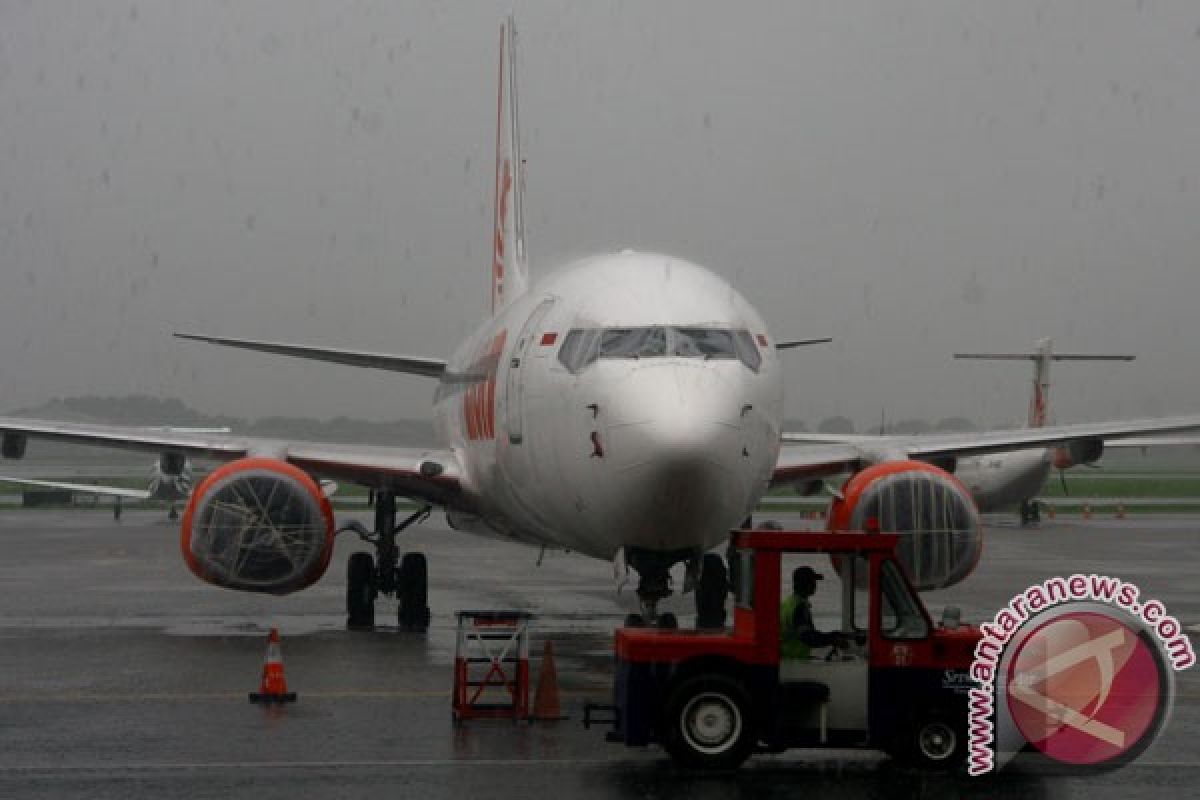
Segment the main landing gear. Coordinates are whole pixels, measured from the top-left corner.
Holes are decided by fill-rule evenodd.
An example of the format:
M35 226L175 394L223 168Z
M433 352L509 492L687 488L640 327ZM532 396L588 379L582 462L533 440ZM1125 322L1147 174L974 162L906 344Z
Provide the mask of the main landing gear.
M1020 505L1020 519L1022 527L1036 526L1040 524L1040 504L1036 501L1023 501Z
M725 626L726 619L725 602L730 588L729 577L724 561L719 555L711 553L700 555L692 551L668 553L631 548L628 554L628 563L640 575L637 591L641 606L641 614L629 614L624 622L627 627L677 628L679 623L672 612L658 613L657 606L659 602L672 594L670 571L672 566L682 561L687 563L687 576L685 589L694 591L696 614L696 628L701 629L719 629Z
M368 531L360 523L352 522L342 528L353 532L376 548L374 558L369 552L357 552L351 555L347 567L347 628L367 631L375 625L375 599L379 594L394 595L399 602L398 623L402 631L427 632L431 616L427 601L428 594L427 565L424 553L408 552L401 557L396 544L396 535L410 526L427 518L432 510L426 505L397 524L395 492L380 490L374 496L375 520L373 531Z

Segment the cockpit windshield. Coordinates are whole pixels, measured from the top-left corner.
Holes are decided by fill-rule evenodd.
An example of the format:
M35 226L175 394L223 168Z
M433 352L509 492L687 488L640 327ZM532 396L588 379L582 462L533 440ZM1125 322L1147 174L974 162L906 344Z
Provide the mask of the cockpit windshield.
M734 347L732 332L728 330L700 328L673 328L672 354L676 356L730 359L737 357Z
M741 360L750 369L757 371L761 364L761 355L753 338L748 331L698 327L621 327L600 329L574 329L567 334L558 352L558 360L574 374L599 359L637 359L669 356L689 358Z

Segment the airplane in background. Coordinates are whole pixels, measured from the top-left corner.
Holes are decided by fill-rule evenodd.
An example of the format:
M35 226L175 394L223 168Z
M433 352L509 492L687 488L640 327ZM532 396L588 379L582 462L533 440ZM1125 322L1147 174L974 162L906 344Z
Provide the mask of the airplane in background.
M804 343L775 341L755 308L722 277L676 256L622 250L579 259L531 284L528 270L514 53L516 37L511 16L501 25L491 280L491 316L447 359L191 334L176 335L242 349L415 375L437 382L433 411L443 448L325 444L221 434L180 434L113 426L0 418L0 449L7 458L23 456L29 438L45 438L223 461L192 493L180 528L184 562L201 579L230 589L285 594L309 586L326 572L338 532L354 532L375 549L351 554L347 567L347 615L352 629L374 625L377 594L395 595L402 628L424 631L429 623L426 559L421 552L400 553L396 537L438 506L455 529L584 554L636 571L641 611L626 623L669 626L677 621L656 608L672 591L671 568L685 564L684 590L694 589L699 626L723 625L729 580L725 561L712 550L748 517L773 485L808 485L848 471L853 474L832 502L831 531L879 527L904 534L900 554L917 589L951 585L970 574L982 551L982 526L970 492L951 473L960 459L995 452L1091 443L1200 427L1200 415L992 432L810 443L782 432L783 386L778 352ZM318 479L353 481L376 492L373 527L353 521L339 528ZM403 496L423 506L398 522L396 500Z
M1200 435L1184 435L1122 438L1105 441L1076 442L1055 447L992 454L962 460L955 474L969 488L981 511L998 511L1018 507L1022 526L1040 522L1040 507L1035 498L1043 489L1053 469L1057 471L1067 494L1066 470L1079 466L1094 466L1106 450L1195 445L1200 444ZM1107 354L1054 353L1052 339L1044 338L1035 342L1035 349L1029 353L957 353L954 358L984 360L1024 360L1033 362L1033 374L1027 422L1029 428L1044 428L1050 416L1050 362L1056 361L1128 362L1136 359L1133 355Z
M1034 499L1043 489L1052 469L1058 469L1061 477L1066 469L1079 465L1093 465L1101 456L1106 445L1103 440L1093 440L1054 447L1014 451L974 457L960 462L956 474L970 490L982 512L997 511L1018 507L1022 526L1040 522L1040 509ZM1022 360L1033 362L1033 373L1027 420L1028 429L1045 428L1049 417L1050 367L1052 361L1127 362L1135 360L1135 355L1108 354L1055 353L1050 337L1036 341L1034 351L1027 353L955 353L955 359L993 360ZM1109 446L1118 446L1115 441Z
M148 486L144 490L125 487L23 478L0 475L0 483L6 483L62 490L114 499L113 509L114 519L120 519L123 500L147 501L156 500L168 505L168 520L178 520L178 504L189 500L194 486L193 469L190 459L177 453L163 452L152 466ZM232 431L227 427L213 428L181 427L164 426L142 430L174 434L227 434Z

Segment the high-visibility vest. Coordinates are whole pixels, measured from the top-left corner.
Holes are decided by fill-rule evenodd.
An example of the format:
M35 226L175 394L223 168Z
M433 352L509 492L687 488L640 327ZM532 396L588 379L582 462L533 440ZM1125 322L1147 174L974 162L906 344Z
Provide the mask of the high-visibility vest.
M793 593L781 603L780 614L780 657L786 659L806 659L810 657L810 647L800 639L794 625L796 612L801 604L808 606L807 600Z

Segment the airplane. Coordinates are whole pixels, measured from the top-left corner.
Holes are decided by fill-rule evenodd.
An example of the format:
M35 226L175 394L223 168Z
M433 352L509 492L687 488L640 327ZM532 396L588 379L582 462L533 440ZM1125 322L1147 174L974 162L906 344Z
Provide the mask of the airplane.
M1057 470L1066 493L1065 471L1078 466L1095 466L1106 450L1195 445L1200 444L1200 436L1192 435L1136 437L993 454L961 460L955 475L969 488L981 511L988 512L1018 507L1022 526L1035 525L1040 522L1040 505L1034 500L1042 490L1052 470ZM1031 353L956 353L954 358L984 360L1027 360L1033 362L1033 375L1027 422L1029 428L1045 427L1050 413L1050 362L1055 361L1075 361L1126 362L1136 360L1134 355L1109 354L1054 353L1051 338L1038 339Z
M181 544L186 565L201 579L229 589L286 594L314 584L328 568L336 534L353 532L375 549L351 554L347 567L347 623L350 628L372 628L378 594L396 597L399 627L420 632L429 627L425 554L400 551L396 537L440 507L456 529L612 561L618 572L636 571L641 614L631 614L626 624L670 627L678 622L657 605L673 592L671 569L684 563L684 591L693 590L699 627L721 626L730 585L725 559L712 551L749 517L770 486L818 484L834 474L853 473L832 502L830 530L883 529L905 533L901 554L917 589L951 585L971 574L982 550L982 525L970 493L952 473L957 460L981 454L1179 431L1200 427L1200 416L1049 426L1040 429L818 443L795 442L781 431L784 393L779 353L809 340L776 341L751 303L715 272L677 256L622 250L585 257L531 282L524 224L524 166L520 146L513 18L501 23L491 264L491 315L446 359L187 333L178 336L235 348L419 376L435 381L434 414L442 448L312 443L224 434L178 434L115 426L0 418L0 451L6 458L23 456L29 439L45 438L222 461L191 494L181 525ZM373 526L352 520L339 528L319 479L354 482L375 491ZM421 508L398 521L396 499L416 499Z
M112 508L114 520L121 519L124 500L146 501L153 500L167 504L169 522L179 520L178 505L190 499L195 484L193 466L191 460L176 453L165 452L151 465L149 482L146 489L23 478L0 475L0 482L28 486L67 490L74 493L114 498ZM230 428L163 428L184 433L230 433ZM331 499L339 487L336 482L322 479L319 483L322 493Z
M1014 451L975 457L961 461L955 474L970 490L980 510L984 512L1018 508L1022 526L1032 525L1040 522L1040 509L1034 498L1041 492L1052 469L1058 469L1061 477L1066 469L1079 465L1092 465L1102 456L1105 445L1101 440L1088 443ZM1033 362L1033 375L1026 426L1032 429L1045 427L1049 416L1050 364L1054 361L1127 362L1135 360L1135 355L1112 354L1054 353L1051 338L1043 338L1036 341L1034 351L1027 353L955 353L955 359L994 360L1025 360Z
M65 490L77 493L114 498L113 511L114 519L119 519L122 512L122 501L128 499L139 501L155 500L168 504L168 520L174 521L178 519L178 504L189 499L194 485L193 468L190 460L175 453L162 453L152 466L147 488L143 490L124 487L22 478L0 475L0 482L30 486ZM210 428L164 426L145 430L184 434L230 434L229 427Z

